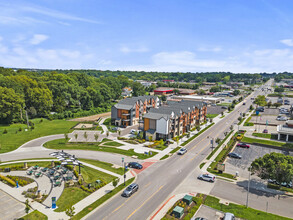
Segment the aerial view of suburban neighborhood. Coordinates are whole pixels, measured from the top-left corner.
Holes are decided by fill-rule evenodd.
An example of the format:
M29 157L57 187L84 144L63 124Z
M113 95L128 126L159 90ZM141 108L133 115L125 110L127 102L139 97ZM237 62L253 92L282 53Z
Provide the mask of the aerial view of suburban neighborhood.
M180 1L154 0L141 1L23 0L8 1L0 0L0 216L0 220L218 220L293 220L293 136L293 2L288 0L248 0L242 1L222 0L184 0Z

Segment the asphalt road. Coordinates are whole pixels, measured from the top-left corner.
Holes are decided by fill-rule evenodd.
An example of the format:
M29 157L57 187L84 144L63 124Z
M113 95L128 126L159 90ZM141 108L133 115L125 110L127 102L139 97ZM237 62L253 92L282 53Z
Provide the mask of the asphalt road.
M140 188L134 195L129 198L124 198L119 195L115 197L104 205L91 213L92 214L85 219L93 219L91 220L100 219L126 219L124 220L133 219L148 219L150 216L183 180L191 173L210 152L210 140L207 136L216 138L219 136L235 122L239 116L239 112L246 112L251 104L250 95L246 101L246 105L242 105L236 108L232 113L203 133L187 145L188 152L184 155L180 157L175 156L165 161L156 163L138 175L137 183L139 184ZM261 92L257 91L252 95L256 96Z
M272 190L272 193L262 191L263 186L259 186L259 182L254 184L252 182L249 193L248 202L249 207L259 210L265 211L287 217L292 218L293 216L293 211L292 207L293 201L293 197L285 196L287 195L277 194ZM220 180L217 180L215 186L210 194L239 204L246 205L247 195L247 185L248 181L246 181L237 185L235 184Z

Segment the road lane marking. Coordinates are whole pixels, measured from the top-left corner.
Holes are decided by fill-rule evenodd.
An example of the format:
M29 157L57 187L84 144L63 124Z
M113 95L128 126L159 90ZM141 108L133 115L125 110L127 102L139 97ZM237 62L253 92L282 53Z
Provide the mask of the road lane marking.
M144 188L148 187L151 183L150 181L149 183L144 186Z
M166 185L162 185L158 190L151 195L148 199L144 201L142 205L141 205L136 209L128 216L126 220L127 220L134 214L146 203L156 194Z

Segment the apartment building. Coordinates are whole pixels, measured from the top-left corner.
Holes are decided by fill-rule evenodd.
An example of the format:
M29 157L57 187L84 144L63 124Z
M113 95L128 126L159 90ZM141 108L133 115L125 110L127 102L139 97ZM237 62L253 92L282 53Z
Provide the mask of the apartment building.
M150 109L148 113L143 116L144 122L144 134L147 141L151 135L153 140L159 139L163 139L165 140L173 138L173 137L182 135L184 133L188 132L197 125L203 122L206 118L207 108L207 104L204 102L185 100L179 101L168 101L167 105L161 106L155 109L154 108Z
M160 103L159 97L155 96L140 96L138 97L127 98L120 101L111 108L111 122L113 125L125 127L137 124L141 121L142 121L142 116L151 108L155 108L159 107Z

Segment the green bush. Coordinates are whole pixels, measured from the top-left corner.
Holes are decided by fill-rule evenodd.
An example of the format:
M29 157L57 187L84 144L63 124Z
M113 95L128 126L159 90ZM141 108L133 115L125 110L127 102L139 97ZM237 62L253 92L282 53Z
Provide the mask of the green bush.
M4 176L0 174L0 180L5 183L6 183L11 186L14 187L16 187L16 185L15 181L14 181L8 177Z

